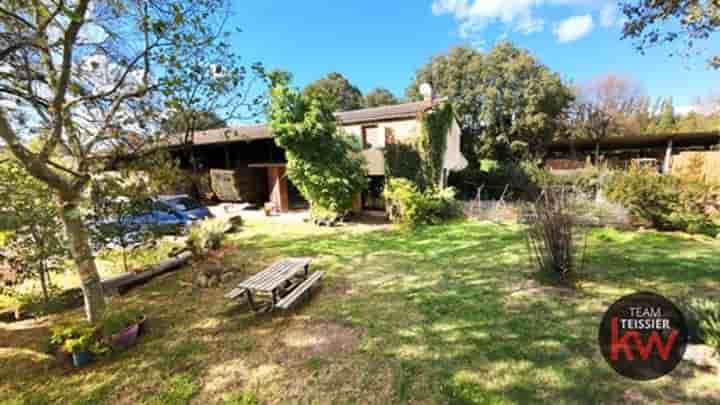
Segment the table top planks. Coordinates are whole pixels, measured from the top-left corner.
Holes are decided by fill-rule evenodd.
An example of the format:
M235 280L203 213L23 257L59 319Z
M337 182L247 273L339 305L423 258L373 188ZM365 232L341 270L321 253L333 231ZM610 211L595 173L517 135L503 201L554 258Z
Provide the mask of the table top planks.
M282 260L275 263L264 270L250 277L237 286L240 287L258 291L265 291L270 292L279 286L299 272L304 270L305 266L310 265L311 258L291 258Z

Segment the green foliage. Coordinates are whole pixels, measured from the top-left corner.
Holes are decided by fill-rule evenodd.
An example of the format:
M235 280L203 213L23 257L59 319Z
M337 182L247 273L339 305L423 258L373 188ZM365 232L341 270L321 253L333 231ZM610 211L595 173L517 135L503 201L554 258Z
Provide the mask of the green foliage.
M425 178L423 175L423 163L420 154L415 146L403 143L387 143L384 149L385 174L387 178L404 178L413 181L423 191L426 186Z
M647 48L680 40L684 41L684 48L671 54L685 57L702 53L700 43L704 40L712 38L712 34L720 28L720 4L716 1L630 1L626 0L619 3L626 19L623 29L623 39L634 39L636 49L643 54ZM714 54L708 61L709 66L716 69L720 68L720 55Z
M439 189L432 187L422 191L410 180L399 178L390 178L383 193L388 202L391 221L411 226L439 224L449 219L460 216L462 211L458 203L455 199L455 191L451 188Z
M58 206L48 186L32 176L14 160L8 160L0 163L0 203L6 215L11 218L13 227L3 244L7 261L17 272L20 281L27 279L39 279L43 289L43 296L46 303L50 300L49 273L61 270L67 252L63 227L58 215Z
M676 120L672 98L670 98L663 101L662 108L659 119L658 124L658 128L664 130L671 130L675 128L676 124Z
M179 134L187 132L203 131L205 130L223 128L227 127L226 121L213 111L198 111L191 110L187 111L172 111L170 116L162 121L161 126L162 131L167 134Z
M166 405L181 405L188 404L193 397L198 394L201 389L201 385L195 381L195 376L190 372L184 372L173 377L163 391L159 393L153 402L154 403Z
M609 200L622 204L635 217L649 222L651 226L661 230L680 230L692 233L713 233L714 227L702 204L702 194L707 192L707 187L685 183L675 177L658 175L650 170L636 167L632 167L627 172L616 172L610 175L605 186L605 193Z
M288 177L297 187L301 193L312 205L313 214L324 215L328 213L336 215L343 215L351 209L353 196L363 191L367 186L366 173L356 140L342 133L338 128L331 106L325 98L303 95L285 85L273 89L270 113L271 128L275 136L275 142L286 151Z
M365 97L364 106L368 108L390 105L398 104L399 103L398 99L394 96L392 92L384 88L376 88L367 93Z
M85 352L91 352L97 355L105 354L108 350L107 346L103 343L99 336L97 327L87 324L60 324L51 328L50 346L55 347L60 347L64 350L70 353Z
M427 184L437 187L441 184L444 157L447 147L447 134L453 122L454 117L451 103L444 103L423 114L421 135L417 141L417 148L422 160L424 176Z
M460 172L451 172L447 183L456 188L462 199L466 200L477 198L478 189L482 188L480 197L485 200L497 200L505 193L505 200L531 199L538 195L540 186L551 182L551 175L533 162L526 161L520 162L483 159L479 161L473 162Z
M560 76L538 62L528 51L518 48L507 42L501 42L486 54L469 47L452 48L449 53L435 56L430 62L417 71L415 79L407 91L408 98L418 100L422 98L419 92L419 86L427 81L438 95L448 97L452 104L464 135L473 137L477 151L483 158L505 159L509 158L518 159L541 154L556 132L561 114L572 99L571 90L564 85Z
M701 298L692 298L686 306L686 313L691 340L697 340L715 348L716 350L720 351L720 301Z
M231 395L231 396L223 401L224 405L259 405L260 401L255 393L248 391L243 391L243 392Z
M331 72L325 77L309 84L305 88L303 92L304 97L308 99L324 99L326 103L326 107L333 111L348 111L362 108L364 102L362 94L358 88L350 83L342 74L335 72Z
M227 232L234 226L229 221L219 218L210 218L195 224L191 227L186 243L192 252L197 256L205 255L209 250L216 250L220 248Z

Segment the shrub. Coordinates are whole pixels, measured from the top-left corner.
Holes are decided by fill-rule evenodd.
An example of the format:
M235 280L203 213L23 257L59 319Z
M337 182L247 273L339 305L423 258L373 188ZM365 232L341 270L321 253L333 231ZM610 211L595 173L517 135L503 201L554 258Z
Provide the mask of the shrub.
M56 326L51 329L50 346L56 348L60 347L67 352L72 353L89 351L97 355L105 354L109 350L99 337L97 328L92 325L86 324L62 324Z
M383 195L388 201L388 207L391 220L396 222L413 226L427 224L436 224L461 215L461 209L455 198L455 191L451 188L436 189L430 188L421 192L414 183L406 179L398 178L389 179Z
M582 270L584 255L586 233L581 231L580 218L572 208L566 194L561 190L548 188L533 205L534 215L530 221L526 234L526 240L530 256L536 262L539 272L559 276L561 281L569 281Z
M359 153L360 145L356 138L347 135L338 127L331 101L327 98L305 95L294 89L290 89L285 83L273 88L271 106L269 112L270 123L276 144L286 151L288 177L312 206L311 214L315 217L320 214L324 215L328 212L343 215L352 209L353 197L367 188L365 161Z
M658 175L650 170L634 167L625 172L616 172L610 176L605 186L605 192L608 199L621 204L628 209L633 216L646 221L655 228L661 230L679 230L691 233L712 233L714 226L702 203L704 194L708 190L701 186L683 182L675 177Z
M699 341L720 350L720 301L700 298L695 298L690 300L686 307L687 322L689 327L689 332L691 340Z
M232 224L226 220L218 218L213 218L204 220L192 226L186 242L191 251L196 255L204 255L210 250L217 250L221 245L226 233L232 229Z

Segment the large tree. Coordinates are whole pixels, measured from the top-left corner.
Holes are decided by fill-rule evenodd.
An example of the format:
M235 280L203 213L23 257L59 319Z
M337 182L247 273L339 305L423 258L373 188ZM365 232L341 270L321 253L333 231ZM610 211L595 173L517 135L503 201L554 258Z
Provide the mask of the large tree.
M634 39L636 48L641 52L653 46L680 41L685 43L670 54L672 55L689 56L703 51L698 49L698 44L711 38L714 33L720 26L720 3L716 0L628 0L621 2L623 13L627 19L623 28L623 39L627 38ZM708 64L713 68L720 69L720 55L709 56Z
M614 123L612 130L614 135L635 134L645 132L651 122L652 115L650 100L641 84L631 76L621 76L612 73L595 77L575 88L576 93L577 105L591 105L592 110L602 110Z
M286 150L287 160L287 174L305 198L312 203L312 216L321 218L342 216L352 208L353 198L367 187L365 164L364 160L360 155L360 146L355 138L343 133L333 114L333 107L328 98L304 95L289 87L289 83L280 80L272 90L272 102L269 111L270 124L277 145Z
M366 94L365 99L365 107L377 107L381 106L398 104L398 100L393 93L388 90L384 88L375 88Z
M364 103L363 96L360 90L352 84L341 74L333 71L323 78L311 83L304 88L304 95L315 98L326 98L331 104L336 111L347 111L362 108Z
M86 189L93 174L103 170L103 165L113 153L126 152L129 142L136 148L157 126L167 71L155 68L164 64L168 58L175 58L180 63L191 60L193 51L215 35L210 29L218 12L227 9L224 0L197 0L190 2L175 0L156 0L93 2L88 0L37 2L11 0L0 4L0 137L21 165L34 177L48 185L57 199L62 220L85 298L87 320L94 322L102 316L105 302L81 207ZM24 140L32 136L39 140L38 152L29 149Z
M164 103L169 119L177 124L177 130L167 134L173 137L173 141L182 145L185 157L190 163L194 181L198 180L198 163L194 153L193 143L197 132L225 126L226 123L258 119L265 110L267 98L266 74L263 65L259 63L245 64L240 55L235 52L228 41L231 32L225 30L225 21L221 20L199 40L192 38L190 43L191 49L182 58L172 54L159 57L165 72L163 85ZM199 191L199 185L195 184L196 191Z
M172 112L168 117L162 120L161 125L162 132L168 134L183 134L187 131L202 131L227 127L227 121L222 118L216 113L212 111L194 111L191 113L194 117L191 123L189 123L185 114Z
M571 92L558 75L542 64L527 51L516 47L508 42L501 42L486 54L469 47L452 48L447 54L438 55L417 71L415 79L407 90L409 99L422 99L418 87L423 83L430 83L437 95L447 97L451 100L465 137L473 137L475 148L480 157L521 159L542 154L545 146L553 137L560 123L558 119L573 97Z

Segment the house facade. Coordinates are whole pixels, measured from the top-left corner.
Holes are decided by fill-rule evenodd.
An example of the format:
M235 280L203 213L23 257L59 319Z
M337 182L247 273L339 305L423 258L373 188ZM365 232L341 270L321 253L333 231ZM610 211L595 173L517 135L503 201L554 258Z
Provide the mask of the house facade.
M284 151L276 145L269 127L263 124L217 129L196 133L193 142L193 150L202 170L211 172L228 171L235 180L238 191L236 200L260 204L271 201L281 212L303 205L302 197L285 175L286 161ZM413 143L422 132L422 114L446 101L430 99L423 101L336 113L338 121L345 132L358 138L367 166L370 188L357 203L357 208L382 209L381 193L385 178L384 147L391 143ZM443 161L443 182L449 172L461 170L468 165L460 150L460 127L454 119L447 133L446 149ZM182 156L178 148L177 153Z

